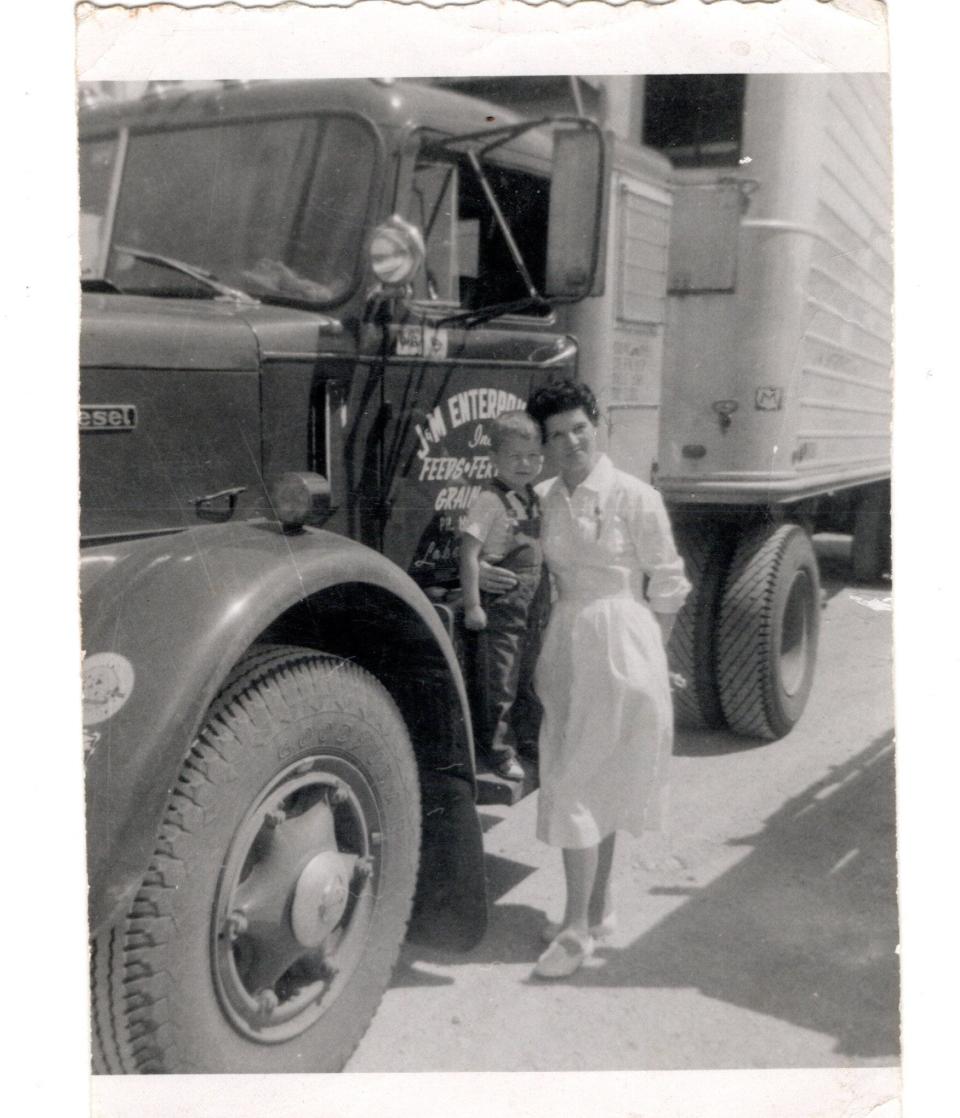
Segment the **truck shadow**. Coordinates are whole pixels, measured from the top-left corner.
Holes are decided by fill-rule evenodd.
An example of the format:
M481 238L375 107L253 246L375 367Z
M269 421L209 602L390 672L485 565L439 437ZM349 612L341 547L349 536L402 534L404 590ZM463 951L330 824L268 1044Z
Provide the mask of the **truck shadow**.
M893 731L786 803L767 822L762 831L732 841L753 849L743 860L703 889L664 884L650 890L657 895L689 896L689 900L625 949L604 948L597 952L604 965L580 971L567 981L581 986L694 987L707 996L835 1037L835 1053L858 1058L895 1058L899 1052L899 989L894 792Z
M501 905L498 900L538 870L536 866L486 852L484 856L484 870L490 919L486 934L480 944L468 952L452 950L441 942L431 943L407 941L404 945L391 982L392 987L451 985L456 979L416 968L416 962L445 966L465 964L534 962L543 948L538 938L544 919L544 913L527 905ZM503 820L501 816L481 810L479 816L484 835Z
M391 988L449 985L456 981L455 977L421 969L417 965L449 967L462 965L526 963L532 966L543 949L539 936L545 917L542 911L527 905L496 904L498 897L507 893L512 886L536 871L536 867L525 865L502 857L487 855L485 859L490 905L490 921L485 936L478 946L467 952L456 951L445 947L408 942L404 944L391 981Z
M728 754L746 752L756 749L769 747L770 743L763 739L748 738L733 733L728 730L694 730L678 727L675 734L672 753L679 757L713 757Z
M823 604L845 590L852 587L862 590L873 590L887 594L890 593L892 579L883 577L867 582L860 581L853 574L851 558L852 537L840 534L824 533L815 535L813 540L820 573Z

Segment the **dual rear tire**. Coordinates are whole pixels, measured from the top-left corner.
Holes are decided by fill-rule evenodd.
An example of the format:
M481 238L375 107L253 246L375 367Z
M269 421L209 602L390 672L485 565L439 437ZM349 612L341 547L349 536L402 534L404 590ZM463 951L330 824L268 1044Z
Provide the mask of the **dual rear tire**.
M780 739L794 727L806 704L813 680L819 625L820 597L818 567L809 536L799 525L762 525L746 532L737 539L724 533L719 525L708 525L679 533L679 545L695 587L677 620L670 648L673 667L687 678L687 688L677 693L676 711L679 724L695 729L719 729L725 727L738 734L768 740Z
M817 563L810 538L800 526L787 524L776 527L765 526L745 535L736 547L725 579L717 632L717 680L726 725L736 733L768 740L776 740L788 733L800 718L812 687L819 630L820 588Z
M694 527L677 532L677 542L692 589L677 618L670 640L669 653L671 667L683 677L686 686L674 692L675 713L678 723L688 729L717 730L726 726L716 675L716 643L718 614L723 582L733 545L719 524L707 528Z

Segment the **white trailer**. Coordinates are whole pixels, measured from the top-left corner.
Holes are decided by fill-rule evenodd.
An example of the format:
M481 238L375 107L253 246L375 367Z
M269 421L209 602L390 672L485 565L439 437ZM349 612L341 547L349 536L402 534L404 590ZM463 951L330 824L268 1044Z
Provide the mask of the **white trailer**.
M717 133L684 134L682 123L655 114L677 114L668 83L675 80L680 98L696 91L696 77L646 79L660 84L644 96L644 140L657 139L674 164L648 150L616 144L608 226L605 294L573 310L569 325L583 347L580 375L597 390L610 421L609 444L617 463L641 476L654 476L669 505L695 588L678 621L670 653L689 685L678 697L678 715L688 724L774 739L787 734L805 707L815 664L820 598L818 570L810 536L816 530L853 530L854 573L868 580L890 571L891 278L889 108L886 76L859 75L751 75L739 78L738 101ZM716 91L735 89L724 76L711 76Z

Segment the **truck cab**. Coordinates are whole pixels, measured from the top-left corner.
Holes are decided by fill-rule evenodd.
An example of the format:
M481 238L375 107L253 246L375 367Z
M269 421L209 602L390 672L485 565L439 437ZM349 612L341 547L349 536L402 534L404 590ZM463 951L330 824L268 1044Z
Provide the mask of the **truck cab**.
M452 628L459 514L491 471L485 425L503 411L522 407L537 382L576 371L576 343L559 328L555 308L596 292L608 172L604 136L593 122L575 117L526 120L471 97L401 82L207 83L87 108L80 121L82 301L80 406L84 694L95 1065L100 1072L333 1070L344 1063L377 1006L408 925L470 945L484 931L485 907L469 704Z

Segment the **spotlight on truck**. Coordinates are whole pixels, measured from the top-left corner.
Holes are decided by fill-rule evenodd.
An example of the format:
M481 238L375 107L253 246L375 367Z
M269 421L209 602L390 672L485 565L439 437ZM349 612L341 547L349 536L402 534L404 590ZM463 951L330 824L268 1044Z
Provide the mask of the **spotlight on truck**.
M372 271L383 285L394 287L409 283L422 265L425 257L425 247L422 234L417 227L397 215L393 215L374 229L369 250Z
M330 514L330 486L328 480L321 475L310 472L288 472L279 476L271 487L270 497L273 510L285 533L299 531L306 523L319 524Z

